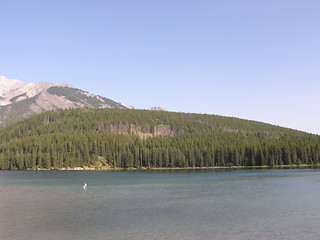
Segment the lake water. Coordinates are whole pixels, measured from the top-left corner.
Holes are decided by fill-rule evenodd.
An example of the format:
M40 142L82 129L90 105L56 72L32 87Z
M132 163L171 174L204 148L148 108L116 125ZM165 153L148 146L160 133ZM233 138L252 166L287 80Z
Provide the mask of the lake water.
M236 170L193 170L93 172L73 171L0 171L0 240L89 240L128 240L146 240L231 239L282 239L320 239L320 169L315 169L240 169ZM83 191L82 186L86 182L89 188Z

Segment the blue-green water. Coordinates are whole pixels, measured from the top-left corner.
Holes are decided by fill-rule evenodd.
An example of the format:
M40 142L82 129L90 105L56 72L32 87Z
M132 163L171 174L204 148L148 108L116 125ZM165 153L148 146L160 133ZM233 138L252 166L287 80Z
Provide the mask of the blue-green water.
M291 239L320 239L320 169L286 169L278 170L264 169L242 170L217 170L141 171L92 172L72 171L0 171L0 240L71 240L75 239L82 240L91 239L95 240L110 239L114 240L171 239L177 240L200 239ZM82 186L86 182L89 188L83 191Z

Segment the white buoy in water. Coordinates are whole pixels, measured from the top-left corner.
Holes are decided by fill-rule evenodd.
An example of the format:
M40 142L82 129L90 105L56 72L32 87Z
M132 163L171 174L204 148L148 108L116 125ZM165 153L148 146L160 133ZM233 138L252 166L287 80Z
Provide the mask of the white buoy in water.
M86 188L87 190L87 186L86 182L83 186L84 191Z

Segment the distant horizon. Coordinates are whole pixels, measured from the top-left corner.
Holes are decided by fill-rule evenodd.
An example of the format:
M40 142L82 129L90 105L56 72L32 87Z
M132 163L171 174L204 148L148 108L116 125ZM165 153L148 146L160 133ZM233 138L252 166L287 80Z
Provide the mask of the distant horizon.
M35 82L66 83L83 90L141 109L148 109L154 106L160 106L168 111L200 113L234 117L267 123L320 135L320 112L318 108L320 101L320 56L319 1L309 0L231 1L170 1L152 2L144 0L138 1L107 1L95 0L89 1L21 1L13 0L1 2L0 24L3 36L0 40L1 65L1 75L28 83Z

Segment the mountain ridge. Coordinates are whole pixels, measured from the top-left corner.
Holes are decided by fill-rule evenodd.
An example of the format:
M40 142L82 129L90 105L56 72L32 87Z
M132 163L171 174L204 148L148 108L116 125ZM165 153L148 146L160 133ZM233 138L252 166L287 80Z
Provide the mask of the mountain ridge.
M59 109L78 108L115 108L124 109L128 108L124 105L107 98L92 94L86 91L74 88L71 85L62 83L60 84L54 84L46 82L32 83L25 83L19 80L10 79L0 75L0 128L19 120L27 118L35 114Z

